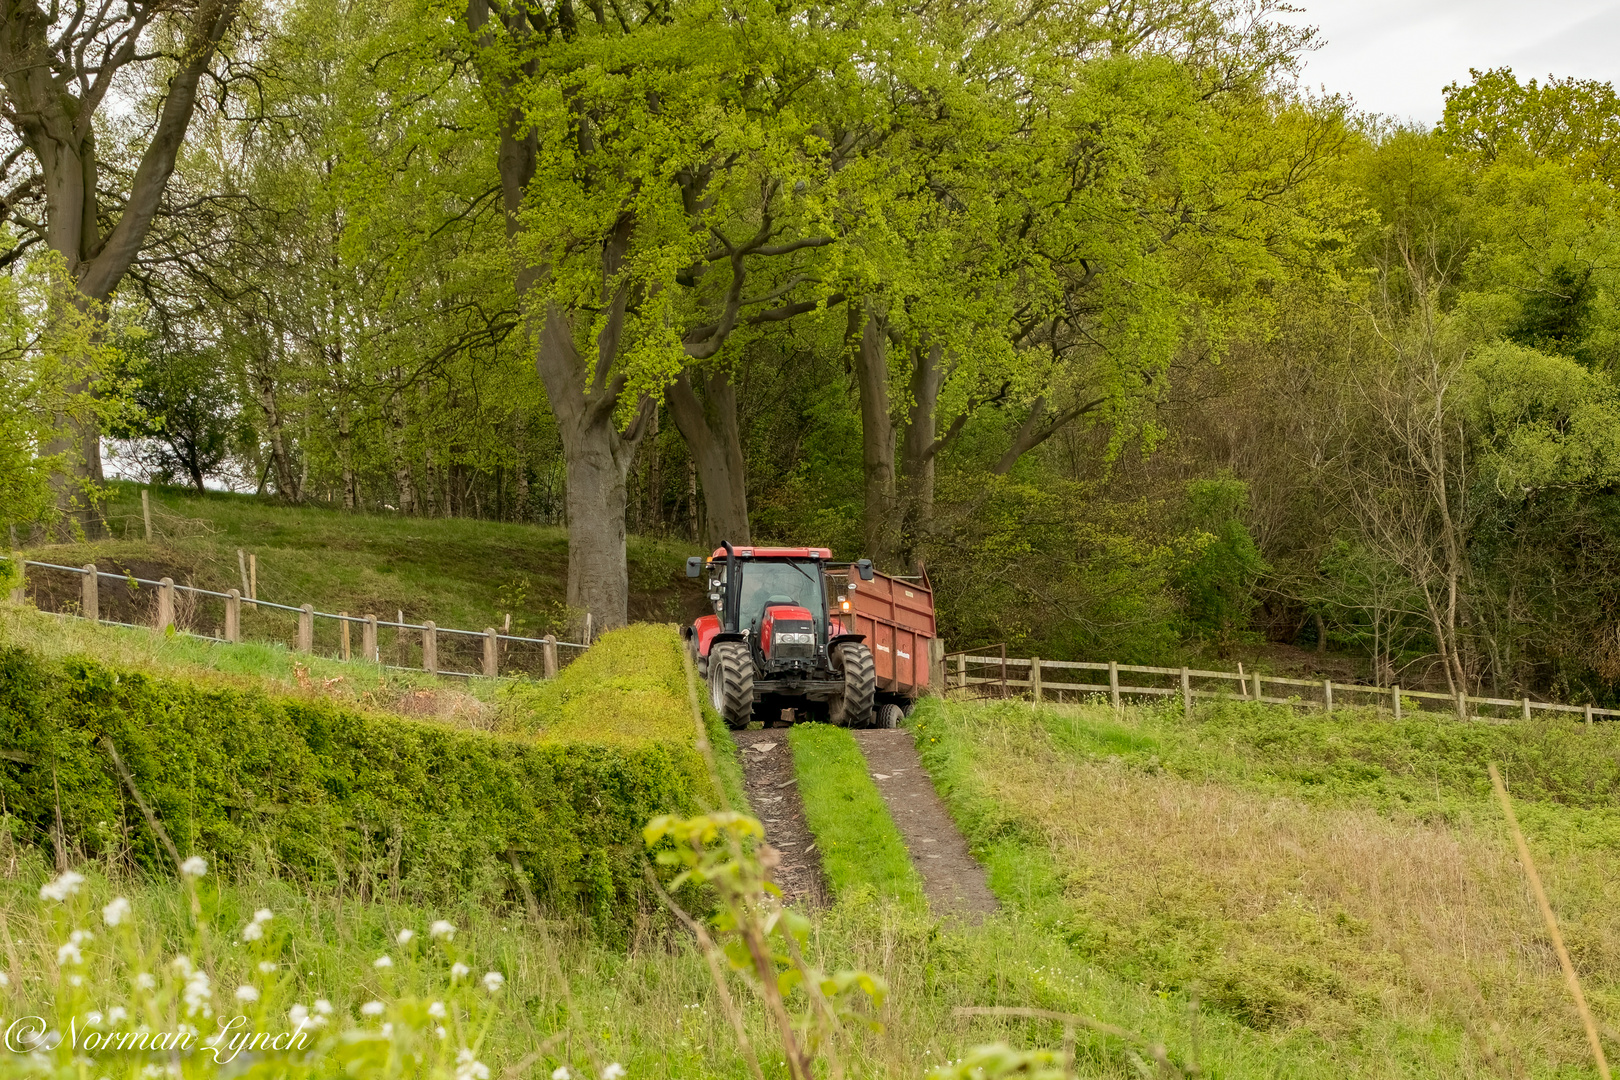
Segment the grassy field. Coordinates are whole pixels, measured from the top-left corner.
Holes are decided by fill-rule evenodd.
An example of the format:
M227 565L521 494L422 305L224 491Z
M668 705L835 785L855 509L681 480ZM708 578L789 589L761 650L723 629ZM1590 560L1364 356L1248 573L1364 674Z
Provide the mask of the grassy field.
M99 568L157 581L161 577L218 591L242 587L237 549L257 556L258 597L267 601L392 619L401 610L410 622L433 619L438 625L478 631L512 616L514 632L537 637L549 631L577 641L582 613L568 611L565 602L567 541L565 529L464 519L431 519L289 507L266 498L216 493L200 496L185 489L150 489L155 538L145 541L138 485L114 482L105 510L112 538L86 543L43 545L24 549L29 558L71 566L95 562ZM684 576L684 558L699 551L695 545L629 538L630 604L632 620L679 622L704 606L701 589ZM291 623L263 611L245 615L246 633L289 639ZM77 601L77 580L41 571L38 584L66 603Z
M1174 998L1200 991L1205 1002L1293 1062L1364 1076L1592 1075L1581 1031L1489 791L1486 762L1501 764L1594 1008L1605 1019L1620 1016L1620 884L1614 872L1620 821L1615 802L1620 732L1558 723L1461 724L1449 717L1411 716L1399 724L1371 713L1321 713L1235 704L1211 706L1188 724L1177 709L1129 709L1119 718L1106 706L1046 707L930 703L916 713L916 734L926 762L981 857L1003 902L1103 971Z

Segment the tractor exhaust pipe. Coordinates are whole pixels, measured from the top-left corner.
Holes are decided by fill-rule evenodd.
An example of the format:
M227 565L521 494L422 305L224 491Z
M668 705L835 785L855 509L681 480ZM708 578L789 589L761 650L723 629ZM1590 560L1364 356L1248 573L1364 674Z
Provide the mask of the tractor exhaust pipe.
M726 572L727 588L725 594L724 629L728 632L734 633L739 631L740 596L736 574L736 556L732 543L723 539L721 543L726 552Z

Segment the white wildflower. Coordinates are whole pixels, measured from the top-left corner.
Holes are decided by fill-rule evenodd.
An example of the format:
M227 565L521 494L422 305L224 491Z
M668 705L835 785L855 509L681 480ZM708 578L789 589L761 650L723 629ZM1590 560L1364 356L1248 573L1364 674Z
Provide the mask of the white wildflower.
M151 973L145 972L140 972L134 977L133 982L134 986L138 989L145 990L150 990L155 989L156 985L155 977Z
M203 857L194 855L183 861L179 868L182 875L194 878L199 878L206 875L207 869L207 862Z
M446 920L441 919L433 922L430 927L430 936L435 939L442 938L448 940L453 938L456 929L454 925Z
M464 964L458 961L452 965L451 972L451 977L453 982L465 977L470 973L470 968Z
M132 906L129 900L122 896L117 896L105 906L102 911L104 922L109 926L116 926L132 915Z
M241 934L242 940L249 942L259 940L263 938L263 930L261 924L254 922L245 926Z
M552 1080L571 1080L572 1075L570 1070L565 1064L556 1068L551 1075Z
M91 1026L99 1026L103 1020L103 1014L96 1010L92 1010L86 1014L87 1024Z
M295 1027L301 1027L309 1021L310 1015L308 1009L301 1003L297 1003L290 1009L288 1014Z
M212 995L211 981L207 973L199 970L191 973L181 995L187 1007L187 1016L194 1015L200 1012L206 1017L212 1015L208 1004Z
M113 1006L108 1011L107 1017L109 1022L113 1024L121 1023L126 1020L128 1015L126 1010L121 1006Z
M391 1022L387 1022L382 1025L381 1032L384 1037L391 1037L393 1033L393 1025Z
M262 923L270 920L274 917L272 910L267 908L261 908L256 910L253 919L253 923Z
M390 968L394 965L391 957L385 954L377 958L373 963L373 967L377 969L385 969Z
M442 1001L432 1001L428 1008L428 1015L436 1019L443 1019L446 1015L446 1010Z
M69 941L60 946L56 955L58 966L79 965L83 963L83 958L77 942Z
M414 931L407 928L399 931L396 937L397 942L402 946L408 944L415 936Z
M176 972L185 977L189 977L193 970L191 962L188 956L180 954L171 962L171 966Z
M86 878L74 871L66 871L57 878L41 887L39 895L42 900L49 900L61 902L76 894Z
M247 1003L251 1003L257 1001L260 996L258 989L251 985L240 985L236 991L235 995L238 1000Z
M620 1080L627 1075L627 1071L623 1065L617 1062L612 1062L601 1072L601 1080Z
M83 976L76 974L69 976L67 980L69 985L76 988L82 986L84 982Z
M268 961L262 961L256 966L261 974L272 974L277 970L277 966L274 962Z
M489 993L496 993L502 988L505 982L505 977L501 973L494 971L490 971L484 976L482 981L485 988Z
M385 1011L385 1006L381 1001L373 1000L362 1005L360 1011L362 1015L370 1017L379 1016Z
M464 1047L458 1054L457 1061L456 1080L487 1080L491 1072L487 1066L477 1061L471 1049Z
M442 1041L447 1038L447 1030L442 1026L438 1026L435 1030L437 1038Z
M0 971L0 988L9 987L10 983L10 978L4 971Z
M332 1004L326 999L317 999L313 1007L316 1014L322 1016L329 1016L334 1012Z

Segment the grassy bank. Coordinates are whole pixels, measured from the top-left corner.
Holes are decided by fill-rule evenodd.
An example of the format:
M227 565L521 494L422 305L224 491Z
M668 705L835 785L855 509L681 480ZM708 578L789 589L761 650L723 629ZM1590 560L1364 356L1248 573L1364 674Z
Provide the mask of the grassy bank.
M105 510L112 537L92 542L28 547L28 557L75 567L94 561L100 569L156 580L162 577L219 591L242 586L237 549L257 555L258 597L275 602L391 618L401 610L411 623L431 619L441 626L479 631L512 616L514 632L538 637L549 631L576 641L582 614L566 609L567 539L564 529L466 519L430 519L285 506L266 498L215 493L200 496L182 489L150 488L154 539L145 540L138 485L113 482ZM679 622L702 606L702 592L684 576L684 558L699 549L691 544L629 538L630 609L633 620ZM77 602L77 580L41 570L36 583L42 607ZM244 615L248 635L290 637L291 623L263 611ZM102 605L139 605L148 597L105 597ZM117 618L125 612L115 606L103 616Z
M1187 724L1176 710L1043 707L928 703L915 717L919 745L954 814L987 865L998 897L1103 971L1178 998L1200 989L1206 1002L1282 1054L1361 1075L1472 1075L1503 1067L1516 1075L1581 1075L1589 1057L1493 804L1483 769L1489 759L1502 763L1589 993L1604 1016L1620 1007L1620 928L1610 867L1617 849L1611 779L1620 756L1620 733L1552 724L1461 724L1451 718L1419 715L1397 723L1372 714L1316 713L1235 704L1212 706Z

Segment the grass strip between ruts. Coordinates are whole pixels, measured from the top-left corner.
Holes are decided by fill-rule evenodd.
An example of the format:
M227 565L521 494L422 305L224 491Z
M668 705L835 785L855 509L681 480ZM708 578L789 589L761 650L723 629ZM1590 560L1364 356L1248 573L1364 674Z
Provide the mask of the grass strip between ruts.
M824 874L836 900L844 901L863 889L870 889L878 898L894 900L921 910L926 906L921 878L911 861L902 838L868 772L866 759L849 731L823 724L794 725L788 736L793 752L795 772L807 820L821 852Z

